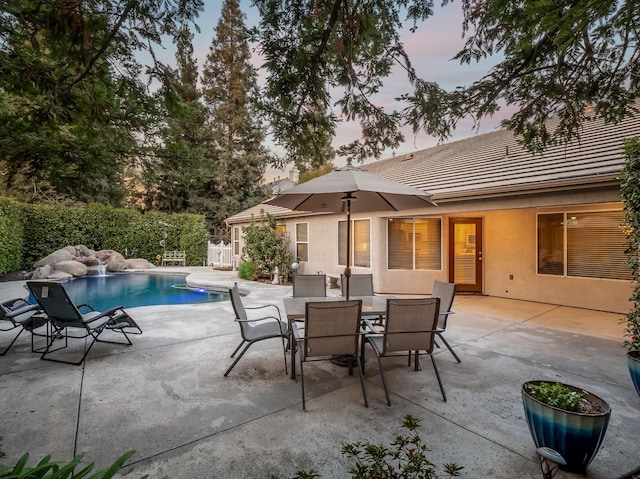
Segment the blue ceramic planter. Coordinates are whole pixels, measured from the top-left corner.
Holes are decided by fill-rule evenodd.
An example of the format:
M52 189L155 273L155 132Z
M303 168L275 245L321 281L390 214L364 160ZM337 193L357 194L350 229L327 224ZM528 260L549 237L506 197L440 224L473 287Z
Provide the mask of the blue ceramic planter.
M548 447L559 453L565 460L567 464L560 467L567 471L581 474L585 474L587 467L591 462L600 448L606 432L611 413L610 406L602 399L588 392L585 398L589 401L600 404L604 412L600 414L588 414L565 411L545 404L535 399L528 393L527 386L531 384L538 384L544 381L530 381L523 384L521 391L526 419L536 447ZM581 388L565 385L576 392L583 392Z
M632 381L635 387L637 394L640 395L640 351L631 351L627 353L627 357L628 367Z

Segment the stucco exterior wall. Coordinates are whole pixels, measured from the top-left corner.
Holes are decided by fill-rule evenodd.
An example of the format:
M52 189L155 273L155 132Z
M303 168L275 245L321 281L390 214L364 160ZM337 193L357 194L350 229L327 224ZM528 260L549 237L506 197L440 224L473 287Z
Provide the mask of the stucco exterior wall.
M450 218L481 218L483 222L483 294L502 297L614 312L624 314L629 310L632 285L630 281L568 277L537 274L537 213L544 213L566 211L568 207L573 211L585 211L621 209L622 205L618 201L599 204L579 205L566 199L555 203L563 206L548 206L524 207L512 204L513 209L490 209L471 212L448 206L415 212L415 216L433 216L442 218L442 269L434 271L387 270L387 214L352 215L352 219L370 218L371 234L371 268L352 267L352 273L372 273L374 277L374 286L377 293L421 295L430 293L434 279L449 281L448 262L448 227ZM338 221L345 219L343 215L319 215L282 220L290 234L290 249L295 252L295 224L306 221L309 225L309 262L301 262L300 273L313 274L319 272L338 277L345 267L338 265ZM414 216L396 214L391 216Z

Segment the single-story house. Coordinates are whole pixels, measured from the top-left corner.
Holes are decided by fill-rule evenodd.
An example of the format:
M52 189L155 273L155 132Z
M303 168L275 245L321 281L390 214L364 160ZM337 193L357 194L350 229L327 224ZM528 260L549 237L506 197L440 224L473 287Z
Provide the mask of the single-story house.
M523 148L510 131L502 130L367 164L363 168L376 174L430 192L437 205L413 210L352 215L352 273L373 273L375 292L395 294L429 294L435 279L458 283L458 291L622 313L628 312L633 284L626 262L623 206L620 196L620 174L624 165L623 140L640 134L639 117L626 119L615 125L606 125L599 119L585 122L580 140L566 145L551 146L542 154L534 154ZM307 213L261 204L226 219L232 230L233 252L239 265L243 246L242 227L259 218L261 210L274 216L289 238L291 250L301 264L300 273L312 274L320 271L338 277L346 264L346 220L344 215Z

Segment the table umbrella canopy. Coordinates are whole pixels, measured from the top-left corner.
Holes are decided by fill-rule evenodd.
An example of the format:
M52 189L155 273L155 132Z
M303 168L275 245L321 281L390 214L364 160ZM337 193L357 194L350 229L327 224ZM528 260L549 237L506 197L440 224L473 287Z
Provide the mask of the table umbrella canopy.
M349 161L347 165L322 176L293 187L280 193L264 203L294 210L312 212L330 212L334 213L347 212L347 264L344 272L346 279L346 298L349 299L351 230L350 223L351 212L357 213L381 211L397 211L423 207L436 204L431 200L431 194L418 189L387 179L353 166Z
M346 194L351 193L350 212L355 213L379 211L396 211L423 207L436 204L431 200L431 194L423 191L379 176L348 164L325 175L293 187L280 193L266 202L271 205L283 207L293 210L313 212L346 212Z

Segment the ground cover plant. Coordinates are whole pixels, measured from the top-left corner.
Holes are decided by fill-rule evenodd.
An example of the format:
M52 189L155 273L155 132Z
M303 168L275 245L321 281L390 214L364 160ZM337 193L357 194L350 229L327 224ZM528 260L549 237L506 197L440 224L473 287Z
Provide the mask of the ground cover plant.
M418 418L408 414L404 417L402 425L408 432L396 436L389 446L380 445L364 442L347 443L342 446L342 454L355 462L349 469L350 479L359 479L382 478L389 479L441 479L459 477L463 467L453 463L444 464L442 468L444 475L438 473L434 464L430 462L427 456L429 449L417 431L422 421ZM322 477L313 470L298 470L292 479L313 479ZM275 475L271 479L278 479Z

